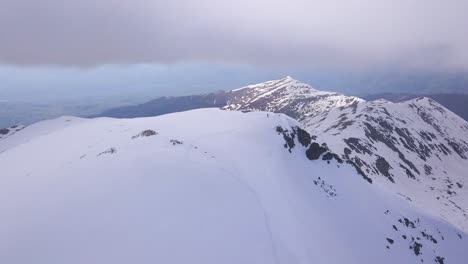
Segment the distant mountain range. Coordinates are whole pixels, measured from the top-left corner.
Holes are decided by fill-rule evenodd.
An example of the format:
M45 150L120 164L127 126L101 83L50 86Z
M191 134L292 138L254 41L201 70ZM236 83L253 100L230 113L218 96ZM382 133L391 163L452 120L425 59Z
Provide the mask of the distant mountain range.
M220 108L226 105L229 98L227 93L222 92L198 95L171 97L160 97L142 104L119 107L109 109L100 114L92 116L90 117L110 117L121 118L144 117L156 116L171 113L195 109L216 107Z
M230 98L229 92L221 91L212 93L197 95L170 97L160 97L142 104L119 107L109 109L99 114L91 116L94 117L104 116L111 117L124 118L154 116L176 112L202 108L219 107L224 107ZM385 99L392 102L401 102L421 97L428 97L438 102L451 111L468 121L468 94L414 94L392 93L379 93L375 94L363 95L359 97L368 101L380 99Z

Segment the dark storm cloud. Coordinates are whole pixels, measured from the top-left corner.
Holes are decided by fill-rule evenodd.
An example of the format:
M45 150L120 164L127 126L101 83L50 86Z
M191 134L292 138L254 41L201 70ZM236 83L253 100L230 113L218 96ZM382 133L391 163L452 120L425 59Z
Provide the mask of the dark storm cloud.
M167 63L190 61L259 64L317 64L366 66L370 65L393 64L420 67L452 67L468 69L468 20L466 15L468 0L359 0L342 1L334 0L291 0L287 1L261 0L166 0L1 0L0 5L0 63L20 65L32 65L53 64L73 66L86 66L102 64Z

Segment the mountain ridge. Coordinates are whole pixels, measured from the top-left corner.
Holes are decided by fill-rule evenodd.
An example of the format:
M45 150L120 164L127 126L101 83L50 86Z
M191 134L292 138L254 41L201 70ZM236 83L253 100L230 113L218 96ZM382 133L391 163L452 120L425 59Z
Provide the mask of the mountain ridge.
M328 148L342 159L353 165L362 177L368 181L391 190L421 207L431 208L434 215L444 217L448 214L454 214L450 221L454 224L466 230L468 226L467 206L468 202L467 184L463 169L468 165L468 123L463 119L431 99L419 98L399 103L379 100L375 101L367 101L357 97L344 95L339 93L319 91L306 84L288 77L251 85L228 91L222 91L205 96L201 95L195 98L205 100L210 107L217 107L227 110L250 112L261 111L283 113L299 121L309 133L321 142L326 143Z
M403 93L399 94L391 93L381 93L379 94L373 94L361 96L363 98L367 100L375 100L381 98L385 99L392 102L401 102L409 100L420 97L427 97L432 99L438 102L451 111L455 113L464 119L468 121L468 94L445 94L441 93L435 94L407 94Z
M97 117L104 116L122 118L153 116L181 111L185 111L194 109L214 107L224 107L227 101L226 93L238 91L242 89L250 88L267 83L288 79L295 80L290 75L282 78L274 80L251 85L244 86L239 88L225 91L221 90L214 92L203 94L199 94L180 96L166 96L158 97L145 103L120 107L116 107L106 110L99 114L88 116L91 117ZM393 102L401 102L420 97L427 97L437 101L450 110L468 121L465 108L463 108L466 103L466 99L467 95L463 94L403 94L382 93L380 94L369 94L357 96L352 96L362 100L371 101L382 99ZM456 106L449 104L453 98L459 101ZM304 83L312 89L317 90L309 85ZM331 93L342 94L337 92L329 92ZM450 101L448 101L447 97L450 97ZM208 101L204 99L209 98ZM182 107L177 105L183 105Z

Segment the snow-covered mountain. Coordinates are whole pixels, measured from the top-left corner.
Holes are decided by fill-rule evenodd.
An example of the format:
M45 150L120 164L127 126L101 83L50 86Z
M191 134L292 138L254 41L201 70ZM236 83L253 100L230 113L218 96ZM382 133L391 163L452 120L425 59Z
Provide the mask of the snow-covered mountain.
M395 161L392 151L378 152L373 147L385 150L381 142L369 136L368 140L374 141L370 147L363 143L365 138L356 131L360 144L351 148L335 134L357 129L357 121L343 129L330 121L328 125L314 127L312 122L306 123L308 131L323 131L332 126L329 136L307 133L300 123L285 115L263 112L224 111L217 109L203 109L148 118L122 119L103 118L87 119L68 117L37 123L0 140L0 262L13 264L40 263L255 263L465 263L468 258L468 234L450 219L444 219L432 213L432 209L401 198L387 186L403 186L404 180L395 168L389 170L394 182L372 170L364 171L373 181L390 184L368 184L349 163L343 162L340 144L350 149L349 160L366 160L378 154L391 162ZM336 102L341 95L318 92L340 108L331 108L309 117L318 119L361 112L364 101L352 97L348 108L345 101ZM414 178L424 191L425 173ZM430 142L441 142L446 131L442 130ZM407 123L406 129L430 129ZM341 140L335 144L321 141L330 139ZM373 153L364 155L361 145ZM408 160L413 157L398 147ZM463 186L454 198L461 197ZM424 102L414 101L415 107ZM413 109L408 102L408 112Z
M224 109L248 111L257 110L285 113L301 122L305 129L343 159L354 165L360 174L369 182L381 185L422 208L428 209L432 214L441 216L464 230L468 230L468 191L467 186L468 177L466 171L468 167L468 123L436 102L428 98L419 98L399 103L394 103L384 100L366 101L359 98L330 92L322 92L289 77L282 79L249 86L231 91L232 96Z
M164 98L156 99L145 104L110 110L103 116L126 117L151 116L177 111L203 107L217 107L229 110L252 111L267 111L285 114L298 120L308 132L325 144L342 159L354 165L366 181L381 185L422 208L429 208L432 214L443 217L464 230L468 230L468 201L467 178L464 171L468 166L468 123L433 100L426 98L416 98L405 102L395 103L383 100L367 101L357 97L330 92L319 91L290 77L252 85L229 91L222 91L204 95Z

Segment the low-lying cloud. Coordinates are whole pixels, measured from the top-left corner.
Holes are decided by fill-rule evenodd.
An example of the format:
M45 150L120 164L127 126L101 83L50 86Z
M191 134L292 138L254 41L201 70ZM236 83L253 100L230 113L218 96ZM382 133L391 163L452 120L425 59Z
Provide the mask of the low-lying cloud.
M18 65L47 65L86 66L109 64L196 62L234 63L279 65L320 65L364 67L379 65L402 65L412 67L449 68L468 69L468 21L467 14L468 0L364 0L291 0L287 1L263 0L173 0L169 1L143 0L3 0L0 6L0 63Z

